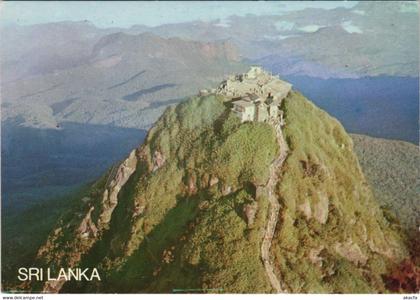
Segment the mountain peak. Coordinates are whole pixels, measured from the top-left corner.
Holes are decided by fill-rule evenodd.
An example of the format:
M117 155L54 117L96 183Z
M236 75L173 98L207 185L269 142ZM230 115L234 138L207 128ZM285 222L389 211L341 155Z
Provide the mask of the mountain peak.
M258 66L252 66L248 72L229 76L227 80L223 81L219 86L218 93L230 99L240 99L254 95L259 97L264 101L271 99L273 101L278 102L285 98L292 88L292 84L282 80L278 77Z
M168 109L150 130L143 144L131 152L127 159L110 170L83 196L80 205L59 223L39 252L37 263L72 267L76 265L97 266L106 284L91 285L82 283L44 283L44 291L63 291L142 292L168 292L175 288L218 289L231 293L258 292L317 292L321 293L386 292L381 275L387 272L387 268L407 256L407 250L395 227L385 219L365 179L353 150L352 141L339 122L310 102L284 82L259 68L253 67L249 72L229 77L218 89L204 92ZM248 107L253 107L255 114L248 118ZM286 94L277 94L285 88ZM237 107L238 101L245 105Z

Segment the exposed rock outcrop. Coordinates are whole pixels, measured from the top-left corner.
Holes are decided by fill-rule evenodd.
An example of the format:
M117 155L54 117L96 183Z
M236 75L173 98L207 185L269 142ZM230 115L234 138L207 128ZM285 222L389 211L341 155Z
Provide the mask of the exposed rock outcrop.
M252 226L254 223L256 215L258 208L258 203L254 201L250 204L248 204L244 205L244 209L243 209L247 222L248 227Z
M163 166L166 160L165 156L159 151L156 150L153 155L153 167L152 171L156 171L157 170Z
M320 245L322 246L318 246L320 247L310 249L308 256L311 263L316 265L320 267L322 266L322 263L323 259L320 255L321 252L324 248L324 246Z
M91 214L94 209L94 207L92 206L82 221L78 229L78 232L82 238L96 237L98 230L94 222L92 221Z
M314 208L314 212L313 216L319 223L324 224L327 222L328 216L328 207L329 203L327 195L324 193L318 193L318 202L315 203Z
M310 203L309 199L306 198L303 203L298 206L298 210L305 216L307 220L311 219L312 215L312 212Z
M197 192L196 177L194 174L192 174L188 176L188 180L187 189L188 194L191 195L195 194Z
M362 266L366 264L368 258L367 257L361 250L359 246L357 244L350 240L347 241L343 243L336 243L335 247L335 251L343 257L348 260L357 265L359 264L362 265Z
M217 177L213 175L212 174L209 181L209 185L210 187L215 185L219 183L219 181L218 177Z
M137 160L136 152L134 149L129 155L127 159L119 166L113 175L111 171L110 177L112 176L111 180L108 184L103 194L101 210L100 216L98 222L99 226L102 227L106 226L109 222L111 218L112 213L118 202L118 194L124 184L128 181L129 177L133 174L136 168Z
M82 202L90 206L85 216L81 219L79 224L75 230L75 237L69 241L65 240L61 241L64 235L63 231L54 231L50 236L46 244L39 249L37 256L39 260L44 260L48 264L60 265L62 267L67 267L71 268L75 266L80 262L82 255L86 253L100 236L103 231L108 227L113 212L118 203L118 195L121 189L126 183L132 174L135 172L138 159L134 149L125 160L118 166L112 168L105 183L104 189L98 209L100 212L96 225L92 218L92 213L96 208L87 202L90 197L84 197ZM46 281L43 288L43 292L47 292L54 293L60 291L66 280L54 280L52 281ZM73 250L71 252L65 251L68 247Z
M222 189L222 195L225 195L223 196L229 195L233 191L232 187L228 185L224 185Z

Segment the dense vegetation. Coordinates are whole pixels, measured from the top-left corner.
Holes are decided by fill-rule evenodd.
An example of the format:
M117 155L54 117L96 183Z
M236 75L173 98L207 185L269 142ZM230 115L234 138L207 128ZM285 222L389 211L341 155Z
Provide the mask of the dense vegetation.
M418 198L420 187L420 154L419 147L413 144L401 141L393 141L359 135L352 135L355 147L355 151L359 158L363 171L367 178L380 204L385 207L397 218L403 227L409 231L413 236L418 238L418 228L420 220L420 210Z
M378 291L385 291L380 275L387 271L388 262L398 260L406 255L399 233L383 216L360 169L358 161L353 151L353 143L339 122L332 118L308 101L300 94L295 93L285 104L286 125L285 131L291 151L287 160L283 176L279 184L279 195L284 207L281 213L282 221L279 225L273 251L277 261L281 276L291 291L325 293L339 292L352 293L368 293Z
M17 270L19 267L32 266L34 258L38 249L46 240L48 235L57 222L68 209L76 209L75 204L79 203L81 195L86 192L88 187L84 186L76 189L71 193L59 198L50 198L35 204L22 212L15 212L8 214L2 214L1 223L2 221L2 249L1 253L2 269L2 283L4 288L8 289L11 284L16 284L17 279Z
M114 171L105 174L60 221L39 253L37 263L55 267L71 266L98 267L102 282L69 282L64 285L62 292L214 292L233 293L273 291L261 262L261 243L268 216L269 202L257 189L266 184L269 177L269 166L279 153L274 129L266 123L240 123L222 97L211 95L204 97L194 97L174 107L169 107L148 134L143 145L136 150L137 168L121 189L110 222L104 225L99 223L100 213L105 209L103 191ZM387 292L380 276L407 255L398 227L384 217L365 180L352 149L352 142L340 124L296 92L292 92L286 99L283 109L286 117L285 135L290 148L289 156L280 172L277 194L281 207L279 221L271 250L278 276L289 292ZM88 238L80 234L81 225L93 206L92 221L99 226L99 234Z
M258 256L261 238L260 234L266 219L267 200L256 199L255 188L268 180L268 167L278 151L274 131L268 124L252 123L241 124L238 118L232 115L221 97L210 96L199 98L193 98L177 106L169 108L150 131L143 146L138 150L142 159L135 173L120 193L119 203L114 212L109 230L84 258L82 264L88 266L99 265L101 274L107 274L99 286L65 286L64 290L70 291L74 289L135 292L144 291L170 291L174 289L209 288L213 291L236 292L270 291L271 287L266 281L263 267ZM45 259L50 262L58 261L72 261L76 254L71 257L64 253L57 255L68 244L84 249L80 244L70 240L72 235L64 234L57 244L51 246L54 254ZM251 227L247 225L243 207L255 201L260 208ZM160 168L154 170L154 156L158 151L166 160ZM75 230L80 222L73 218L59 224L73 223L67 231ZM132 211L143 206L147 208L139 215L134 215ZM95 206L100 205L100 199L92 194L88 196L94 200Z
M258 217L252 230L248 229L244 220L243 205L255 200L255 185L265 183L268 175L268 166L273 159L277 151L273 129L265 124L241 124L237 118L227 111L223 99L211 96L204 98L194 98L174 108L169 109L150 132L143 151L151 155L156 151L161 151L167 162L162 168L138 181L133 197L135 201L147 201L147 215L134 221L126 248L127 253L133 253L122 269L111 277L111 281L121 285L117 288L110 286L110 291L120 289L134 292L143 291L164 291L169 292L175 289L198 289L202 288L221 289L225 292L260 291L270 290L264 279L264 272L258 257L259 233L264 223L263 215ZM146 278L139 283L135 278L139 276ZM162 262L167 254L167 262ZM234 192L226 195L228 190Z

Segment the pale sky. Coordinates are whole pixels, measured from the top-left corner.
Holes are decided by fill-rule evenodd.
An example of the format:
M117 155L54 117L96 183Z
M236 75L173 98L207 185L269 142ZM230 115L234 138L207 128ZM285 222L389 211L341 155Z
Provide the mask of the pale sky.
M243 2L231 1L188 1L166 2L102 1L63 1L19 1L15 2L0 2L0 24L16 23L20 25L28 25L64 21L79 21L88 20L98 27L120 27L127 28L137 24L152 26L164 24L185 22L198 20L207 21L226 18L233 15L242 16L247 14L264 15L277 14L312 7L330 9L338 7L354 7L358 2L340 1L304 1L300 2L286 1L247 1Z

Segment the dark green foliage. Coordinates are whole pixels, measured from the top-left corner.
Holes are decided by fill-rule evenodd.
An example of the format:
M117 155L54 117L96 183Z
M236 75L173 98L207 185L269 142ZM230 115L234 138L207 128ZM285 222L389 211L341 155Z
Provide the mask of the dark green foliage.
M404 229L409 231L411 235L418 236L418 228L420 217L420 208L418 204L418 197L420 189L420 154L419 147L413 144L401 141L394 141L359 135L352 135L355 147L355 151L358 156L362 169L368 180L380 204L388 208L390 213L395 214Z
M397 261L407 254L400 232L393 229L383 215L366 182L353 151L352 141L338 122L316 107L295 91L285 102L286 123L285 132L291 151L286 161L284 174L279 184L279 192L284 208L281 213L281 220L273 248L273 253L278 261L280 273L286 286L293 292L339 293L366 293L385 290L380 276L393 261ZM347 254L341 255L336 248L345 244L344 251L350 248L348 241L362 252L361 257L368 259L363 267Z
M261 243L261 233L265 224L268 206L267 199L255 199L255 186L266 183L268 176L268 167L278 153L278 148L273 129L269 125L260 123L240 123L239 119L231 113L223 98L213 95L205 97L194 97L175 107L168 108L150 131L141 149L142 157L135 172L119 194L119 202L113 213L109 229L84 257L81 264L86 267L96 265L103 276L101 284L67 284L62 291L153 292L170 292L174 289L195 289L199 292L221 291L226 292L267 292L271 290L259 254ZM257 200L259 208L253 226L248 227L243 206ZM165 163L153 172L153 157L157 151L165 157ZM140 205L145 205L144 213L133 217L133 210ZM222 196L226 188L232 192L227 196Z
M87 187L80 187L75 191L65 197L48 199L38 204L36 204L22 212L11 215L2 214L2 283L4 288L17 283L17 271L19 267L26 266L32 266L38 249L45 241L51 229L57 225L57 221L62 217L63 213L69 210L77 210L80 202L80 197L86 192Z

